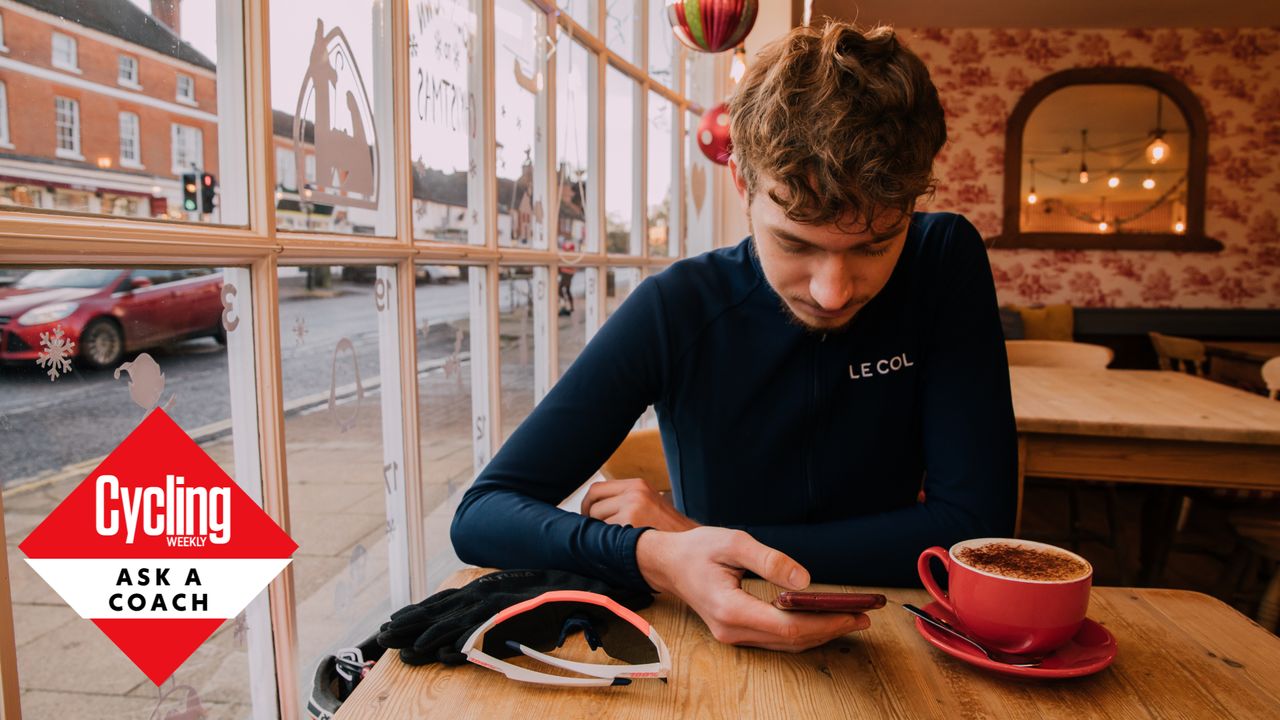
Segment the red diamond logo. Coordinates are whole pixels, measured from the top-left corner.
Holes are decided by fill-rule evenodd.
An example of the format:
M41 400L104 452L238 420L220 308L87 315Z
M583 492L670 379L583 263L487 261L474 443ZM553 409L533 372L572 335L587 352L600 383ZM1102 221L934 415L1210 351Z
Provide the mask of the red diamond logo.
M92 620L154 683L161 685L226 619L237 616L288 563L297 545L162 409L156 409L20 544L29 564L83 618Z

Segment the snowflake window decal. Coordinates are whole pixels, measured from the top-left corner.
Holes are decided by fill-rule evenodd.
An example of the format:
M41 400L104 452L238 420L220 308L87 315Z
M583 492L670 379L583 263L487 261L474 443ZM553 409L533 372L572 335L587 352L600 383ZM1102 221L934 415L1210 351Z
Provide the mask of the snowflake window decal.
M75 343L64 335L61 326L56 326L52 333L40 333L40 345L42 349L36 360L37 364L43 368L47 368L47 373L51 381L55 381L58 377L71 371L71 359L74 355Z

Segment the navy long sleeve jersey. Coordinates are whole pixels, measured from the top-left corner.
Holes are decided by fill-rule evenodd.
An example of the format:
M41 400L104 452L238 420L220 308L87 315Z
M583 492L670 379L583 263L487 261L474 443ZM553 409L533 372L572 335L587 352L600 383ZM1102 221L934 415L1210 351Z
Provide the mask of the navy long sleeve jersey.
M1016 436L1003 338L989 263L979 234L965 218L951 213L915 213L890 281L843 332L822 335L793 324L745 239L739 245L683 260L640 284L481 473L460 503L450 531L455 550L463 561L484 566L560 568L638 589L648 587L637 567L634 548L645 528L610 524L554 507L603 465L650 403L655 405L676 508L701 524L741 529L806 566L814 582L878 585L917 585L916 558L924 548L973 537L1006 536L1012 531L1016 500Z

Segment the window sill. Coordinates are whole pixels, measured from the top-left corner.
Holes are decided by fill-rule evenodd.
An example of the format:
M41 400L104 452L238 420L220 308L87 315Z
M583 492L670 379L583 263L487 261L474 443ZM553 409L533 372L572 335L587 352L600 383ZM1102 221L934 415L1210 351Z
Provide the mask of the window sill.
M0 149L15 149L15 145L10 142L6 140L7 141L0 141Z
M80 161L84 161L85 157L80 153L63 149L57 149L55 152L56 157L60 158Z
M83 75L83 71L78 67L59 64L55 62L51 65L56 69L79 75Z
M142 91L143 89L141 85L135 82L123 80L118 80L118 85L122 87L136 91Z
M119 167L123 168L139 170L144 170L145 168L143 164L136 162L127 161L121 160L119 163Z
M180 96L175 97L176 102L193 107L198 107L197 101L193 99Z

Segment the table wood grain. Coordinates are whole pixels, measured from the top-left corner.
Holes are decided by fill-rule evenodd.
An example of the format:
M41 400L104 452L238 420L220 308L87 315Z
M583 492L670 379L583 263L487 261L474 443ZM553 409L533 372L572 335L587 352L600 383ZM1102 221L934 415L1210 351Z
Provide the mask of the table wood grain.
M1014 409L1019 432L1272 445L1280 445L1280 403L1266 398L1191 375L1165 371L1117 370L1085 370L1070 368L1010 367Z
M568 689L522 684L476 665L408 667L389 651L335 716L341 720L409 718L582 718L586 719L717 718L1149 718L1186 717L1274 718L1280 705L1280 640L1216 599L1185 591L1095 587L1089 614L1116 635L1120 651L1112 667L1090 677L1052 681L1010 679L980 670L938 651L918 635L901 602L923 604L928 599L922 590L857 588L816 584L812 589L884 592L891 603L873 614L872 627L805 653L792 654L726 645L715 640L700 618L679 601L660 594L654 605L640 613L656 626L673 654L671 682L638 680L623 688ZM743 587L760 598L771 598L779 588L760 580L746 580ZM458 586L489 570L467 569L452 576L441 587ZM583 660L590 654L582 643L556 652Z

